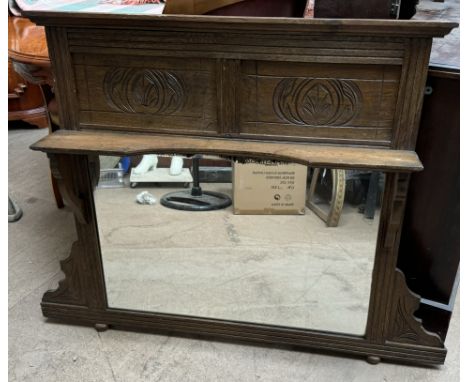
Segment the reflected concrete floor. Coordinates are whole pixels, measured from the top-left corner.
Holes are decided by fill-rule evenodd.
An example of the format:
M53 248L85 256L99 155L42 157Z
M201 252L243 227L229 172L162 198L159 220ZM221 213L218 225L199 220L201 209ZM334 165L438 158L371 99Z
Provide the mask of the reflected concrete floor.
M448 353L445 365L437 368L428 368L382 363L376 366L369 365L362 359L261 347L115 330L99 333L89 327L66 325L45 320L40 311L40 300L45 290L56 287L62 277L58 261L67 257L75 236L73 220L69 209L59 210L55 207L49 180L48 163L45 154L29 151L28 146L46 134L45 130L21 130L9 130L9 193L23 209L24 215L20 221L9 224L9 342L9 382L42 382L171 381L240 381L244 382L263 381L274 382L294 381L327 382L331 381L362 382L454 382L459 380L459 303L458 299L446 342Z
M307 208L306 215L233 215L231 207L222 210L205 212L180 211L166 208L161 205L138 205L134 198L142 189L120 188L99 188L94 192L109 305L113 307L170 313L343 332L361 335L365 333L376 239L379 219L367 220L352 207L345 208L339 227L329 228ZM231 184L204 184L205 189L231 194ZM177 189L156 187L147 188L159 200L161 196Z

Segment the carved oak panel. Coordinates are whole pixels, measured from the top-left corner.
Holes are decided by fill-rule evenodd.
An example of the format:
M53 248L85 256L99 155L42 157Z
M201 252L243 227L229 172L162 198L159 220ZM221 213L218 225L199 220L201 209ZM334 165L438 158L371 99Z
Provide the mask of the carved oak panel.
M359 112L362 106L362 93L358 85L352 80L321 79L311 78L285 78L278 83L275 89L273 97L273 106L276 116L292 124L302 125L333 126L337 126L353 121Z
M242 64L241 112L240 133L245 136L253 136L263 134L274 136L287 134L291 136L315 140L339 140L380 145L390 145L396 101L399 86L400 68L395 66L379 65L371 65L367 67L352 65L332 65L292 63L272 63L257 61Z
M191 59L187 60L165 58L151 59L143 57L136 62L129 63L129 58L125 56L111 57L104 55L98 56L76 55L75 74L79 105L79 122L82 129L107 129L110 125L114 129L128 129L138 131L152 131L156 132L175 131L182 133L212 133L216 131L217 122L216 107L216 96L215 65L212 60Z
M107 71L103 81L104 93L108 102L114 109L129 113L140 113L162 115L169 115L180 111L184 106L186 99L186 92L182 81L179 76L172 72L152 69L145 69L123 68L115 67L117 68L111 68Z

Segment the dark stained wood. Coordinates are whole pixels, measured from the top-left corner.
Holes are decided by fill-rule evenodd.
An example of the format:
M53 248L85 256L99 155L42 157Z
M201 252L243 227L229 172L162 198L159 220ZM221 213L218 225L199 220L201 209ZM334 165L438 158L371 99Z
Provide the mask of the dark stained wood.
M226 140L183 137L179 136L145 135L135 135L111 133L102 133L67 131L57 131L32 145L30 149L51 153L125 155L130 155L150 153L169 154L175 153L198 154L212 154L247 157L256 157L290 161L294 160L302 164L317 167L346 168L359 168L392 171L421 171L423 168L416 154L411 151L347 147L339 146L304 144L274 143L247 141L231 139Z
M81 311L96 309L104 309L107 305L107 300L99 242L93 199L93 177L95 180L95 158L82 155L70 155L50 154L51 167L55 176L59 181L61 191L66 198L67 203L74 213L78 240L74 242L69 257L61 262L62 270L65 276L56 289L45 293L41 304L63 305L77 308Z
M275 14L270 16L271 9L263 12L258 8L265 4L254 0L175 0L169 2L164 9L165 14L198 15L207 14L211 14L233 16L255 16L274 17ZM286 17L286 12L277 12L276 16L282 16ZM281 9L282 7L277 5L273 5L272 8L277 8ZM289 5L288 3L293 3L293 1L284 1ZM255 12L255 14L251 14L250 12Z
M457 23L377 20L343 20L201 16L157 16L89 14L31 11L26 14L46 28L50 54L57 81L60 121L65 131L43 139L31 148L52 154L76 215L78 239L69 261L63 265L66 277L56 292L44 296L42 307L44 316L105 327L109 325L126 328L198 334L234 339L337 351L367 357L372 363L381 359L427 364L442 364L447 351L439 337L424 330L413 314L420 300L407 287L396 265L410 172L423 169L414 151L432 37L444 37ZM384 170L387 176L377 245L367 328L365 336L359 336L175 315L113 309L107 305L93 197L96 170L95 157L100 154L140 154L149 152L172 153L208 153L287 160L311 165L338 168L368 168Z
M305 0L298 1L294 0L275 1L267 0L172 0L167 2L164 8L164 14L172 14L195 15L207 14L214 15L242 16L281 17L301 17L305 6Z
M77 91L71 66L71 58L68 49L68 45L66 39L65 30L61 28L56 28L52 34L50 29L46 28L46 33L49 49L49 53L56 86L54 87L55 97L60 104L59 113L60 127L66 129L76 124L76 116L77 109L75 100Z
M217 102L216 61L203 59L184 59L163 58L156 61L152 59L140 58L137 66L128 67L126 56L120 59L107 55L79 55L74 56L77 64L74 68L79 105L78 117L81 126L90 129L119 129L127 131L177 132L188 134L196 134L217 135ZM143 99L149 90L149 98ZM160 97L153 97L158 93Z
M79 197L76 191L75 192L73 174L68 169L72 166L73 156L58 156L51 153L49 155L51 171L53 177L57 183L60 193L72 210L78 221L83 224L89 221L90 219L89 215L87 215L87 211L84 207L83 201Z
M396 14L392 14L392 0L356 0L352 1L340 0L315 0L314 16L318 18L370 18L380 19L395 18Z
M409 149L414 139L404 135L414 133L422 99L422 87L426 74L427 58L432 36L447 34L453 24L440 22L436 23L399 22L397 31L394 22L387 21L291 19L189 16L129 17L101 18L91 14L85 29L76 25L75 14L67 16L69 26L46 26L57 79L58 101L62 103L60 119L63 129L82 129L169 133L204 136L220 136L363 145ZM305 105L314 101L313 97L331 104L331 109L319 104L313 113ZM46 14L33 16L39 22L49 21ZM139 25L151 19L151 26ZM106 28L94 28L102 23ZM287 25L287 33L280 30Z
M97 323L104 321L113 328L148 331L173 335L174 333L187 334L197 334L209 339L214 338L258 344L284 345L291 346L295 349L311 349L338 352L357 357L359 356L368 358L369 353L373 357L396 362L429 365L443 364L446 354L446 349L438 347L421 346L408 344L392 343L381 344L371 342L361 337L348 335L267 325L242 323L202 318L195 318L169 314L144 312L110 308L100 310L84 309L78 306L42 302L42 312L47 317L51 317L71 323L85 324L93 326Z
M164 8L164 14L179 14L200 15L221 8L245 1L243 0L188 0L174 0L167 3Z
M56 204L59 209L64 208L65 205L63 199L62 195L60 193L59 187L57 181L51 173L51 180L52 188Z
M217 62L217 78L216 76L218 108L217 111L219 118L219 134L229 137L239 135L238 128L239 124L238 120L239 116L239 108L237 98L239 95L240 60L233 60L219 59Z
M357 65L288 63L278 62L249 62L243 65L241 84L241 107L240 136L245 137L272 136L271 137L288 135L291 139L299 139L326 142L348 142L387 146L391 143L400 75L399 66L375 65L369 67ZM302 107L312 101L318 106L313 110ZM396 56L404 57L404 49L391 52ZM329 102L333 102L334 106L325 110ZM386 52L381 49L378 54ZM341 54L345 54L343 48Z
M285 0L281 1L261 0L244 0L230 5L215 9L204 14L215 15L237 16L262 17L302 17L304 12L306 0Z
M431 39L411 39L408 48L408 54L406 57L406 62L403 68L400 85L400 93L395 117L397 126L392 141L392 147L402 149L407 149L415 145L418 130L424 92L424 86L427 75L429 56L431 48Z
M394 285L393 289L398 299L393 311L393 317L388 322L392 324L389 327L389 332L387 333L388 341L400 343L417 343L422 345L438 347L444 345L439 335L427 331L422 325L422 320L414 318L414 314L419 307L420 303L420 296L412 293L408 296L408 289L404 274L400 270L396 270Z
M459 24L455 22L435 21L408 21L353 19L316 19L282 18L233 17L211 16L165 15L158 16L148 15L85 13L67 13L65 17L63 12L36 11L30 10L24 12L24 15L39 25L56 26L82 26L84 30L94 26L101 28L117 27L124 29L129 28L157 30L161 27L165 30L194 31L209 30L224 31L257 31L263 34L280 34L284 32L293 35L305 33L349 36L425 37L443 37ZM244 36L248 39L252 36Z

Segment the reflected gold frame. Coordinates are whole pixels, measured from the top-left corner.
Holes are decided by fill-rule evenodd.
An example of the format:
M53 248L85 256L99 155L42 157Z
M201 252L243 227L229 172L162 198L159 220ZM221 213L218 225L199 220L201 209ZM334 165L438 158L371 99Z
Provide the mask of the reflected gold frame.
M330 169L332 178L332 195L330 200L328 209L321 207L319 203L316 203L314 199L321 169L315 168L313 173L308 194L306 200L307 207L313 211L318 217L324 221L327 227L337 227L339 223L344 204L346 188L346 170L334 169Z

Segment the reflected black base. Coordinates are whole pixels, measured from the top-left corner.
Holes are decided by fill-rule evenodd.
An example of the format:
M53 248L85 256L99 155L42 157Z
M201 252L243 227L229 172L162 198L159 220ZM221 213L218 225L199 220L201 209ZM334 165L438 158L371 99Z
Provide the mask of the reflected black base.
M231 205L232 201L230 197L221 193L209 191L202 191L200 196L192 195L192 191L185 190L185 191L172 192L165 195L161 198L161 205L169 208L188 211L207 211L223 209Z

